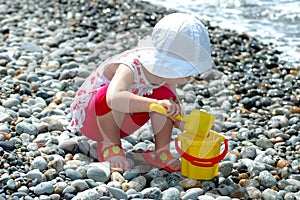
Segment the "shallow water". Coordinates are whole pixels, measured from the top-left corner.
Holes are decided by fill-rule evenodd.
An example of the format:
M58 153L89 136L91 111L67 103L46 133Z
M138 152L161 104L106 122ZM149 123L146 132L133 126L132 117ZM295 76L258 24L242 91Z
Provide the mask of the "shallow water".
M183 0L185 1L177 0L149 0L151 3L165 6L165 7L195 14L201 18L210 21L212 25L217 25L221 27L235 30L239 32L244 32L256 38L265 43L274 43L277 47L277 49L283 52L283 56L286 60L300 63L300 0L225 0Z

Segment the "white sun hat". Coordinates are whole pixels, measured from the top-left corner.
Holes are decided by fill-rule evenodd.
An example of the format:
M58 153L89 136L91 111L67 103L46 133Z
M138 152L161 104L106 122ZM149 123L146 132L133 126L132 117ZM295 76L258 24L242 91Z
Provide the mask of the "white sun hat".
M165 78L181 78L203 73L211 68L212 68L211 59L210 41L207 30L198 18L192 15L183 13L173 13L162 18L153 28L152 37L144 40L139 43L137 50L140 53L139 60L146 69L151 73L157 76Z

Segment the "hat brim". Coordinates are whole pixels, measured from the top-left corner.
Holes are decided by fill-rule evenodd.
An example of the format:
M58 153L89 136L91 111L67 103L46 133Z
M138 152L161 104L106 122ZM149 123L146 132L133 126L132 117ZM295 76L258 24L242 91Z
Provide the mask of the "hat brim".
M137 53L137 57L139 61L147 71L159 77L166 78L182 78L200 74L212 68L210 56L207 56L196 64L188 61L177 56L167 55L162 53L151 47L145 48L136 48L134 52Z

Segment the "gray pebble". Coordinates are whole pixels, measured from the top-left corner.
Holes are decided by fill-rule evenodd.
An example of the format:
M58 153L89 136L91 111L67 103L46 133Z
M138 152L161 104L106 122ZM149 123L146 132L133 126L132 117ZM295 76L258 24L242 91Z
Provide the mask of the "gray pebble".
M65 172L67 177L71 179L72 180L82 179L83 177L81 173L76 170L72 169L66 169Z
M174 188L170 188L166 190L163 193L163 198L161 199L168 200L179 200L181 199L180 192L178 189Z
M146 185L146 181L147 181L145 177L143 176L139 176L135 178L134 178L128 183L130 187L131 188L132 188L139 192L143 190L144 189Z
M122 190L118 188L112 187L107 187L107 188L114 198L118 199L122 199L127 200L128 198L126 193Z
M195 191L191 191L187 192L183 195L182 200L197 200L198 198L198 193Z
M273 144L269 139L265 138L260 138L262 139L258 139L256 142L256 145L261 148L265 150L265 149L272 148L273 146Z
M169 186L166 180L167 179L163 177L159 177L154 179L150 182L150 186L153 187L157 187L162 191L166 190Z
M250 146L248 147L244 147L241 153L242 158L246 158L253 159L257 156L256 149L254 146Z
M260 184L266 187L271 187L276 185L277 183L276 179L274 177L270 172L266 171L262 171L261 173L260 171L259 178L258 176Z
M43 172L42 174L39 169L34 169L30 171L26 174L26 177L33 180L38 180L35 182L40 183L46 180L44 174L43 176Z
M87 177L95 181L106 182L109 180L110 176L110 171L109 164L105 162L103 163L94 163L90 164L90 165L87 171Z
M131 179L135 178L139 176L139 174L136 170L132 169L125 171L123 175L124 178L128 181L133 180Z
M33 169L37 169L41 171L41 172L46 169L48 164L46 160L41 156L36 157L33 161L32 160L31 166Z
M147 188L141 191L141 194L145 197L143 198L154 199L162 199L163 195L161 191L160 192L159 188L155 187L149 187L151 188Z
M76 191L79 192L89 189L89 187L87 183L86 184L85 180L75 180L71 183L71 187L72 185L75 189L76 187Z
M39 195L48 194L52 194L54 190L54 187L51 182L43 182L41 183L36 186L35 185L34 192L35 194Z
M80 200L85 199L92 200L96 200L100 199L100 196L97 190L93 188L94 189L90 189L77 193L77 195L71 199L75 200Z
M10 98L2 101L2 105L7 108L12 108L10 107L16 106L20 104L20 101L18 99L14 98Z
M262 198L265 199L270 199L279 200L283 200L283 196L282 198L275 190L269 189L267 189L263 191L262 194Z
M224 162L220 162L219 165L219 171L222 175L223 174L224 177L228 177L230 175L233 168L233 165L231 161L222 161Z
M15 147L16 143L14 140L8 140L4 141L0 141L0 147L1 147L5 150L13 150L17 147Z
M30 124L25 122L21 122L17 124L16 127L16 132L19 134L23 133L27 133L31 135L37 135L38 133L38 129L32 124Z
M59 148L63 149L66 152L74 154L76 151L77 153L78 146L77 142L74 140L64 140L66 141L61 141L59 145Z
M77 192L77 190L74 186L70 185L72 186L68 186L63 189L62 194L73 193Z

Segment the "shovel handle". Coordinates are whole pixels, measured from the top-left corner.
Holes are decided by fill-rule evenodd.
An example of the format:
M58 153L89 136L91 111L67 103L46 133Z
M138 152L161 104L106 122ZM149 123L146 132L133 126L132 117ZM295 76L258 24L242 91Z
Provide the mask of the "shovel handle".
M153 103L151 104L150 105L150 110L154 111L156 112L167 116L167 112L166 108L159 104ZM178 120L182 120L182 119L181 115L177 115L175 118Z
M222 153L219 155L215 157L211 158L198 158L191 155L185 152L179 147L178 142L178 138L176 138L175 141L175 145L176 149L181 156L185 159L189 161L191 163L196 166L205 167L213 167L215 164L220 162L226 155L228 151L228 139L225 138L224 141L225 147Z

